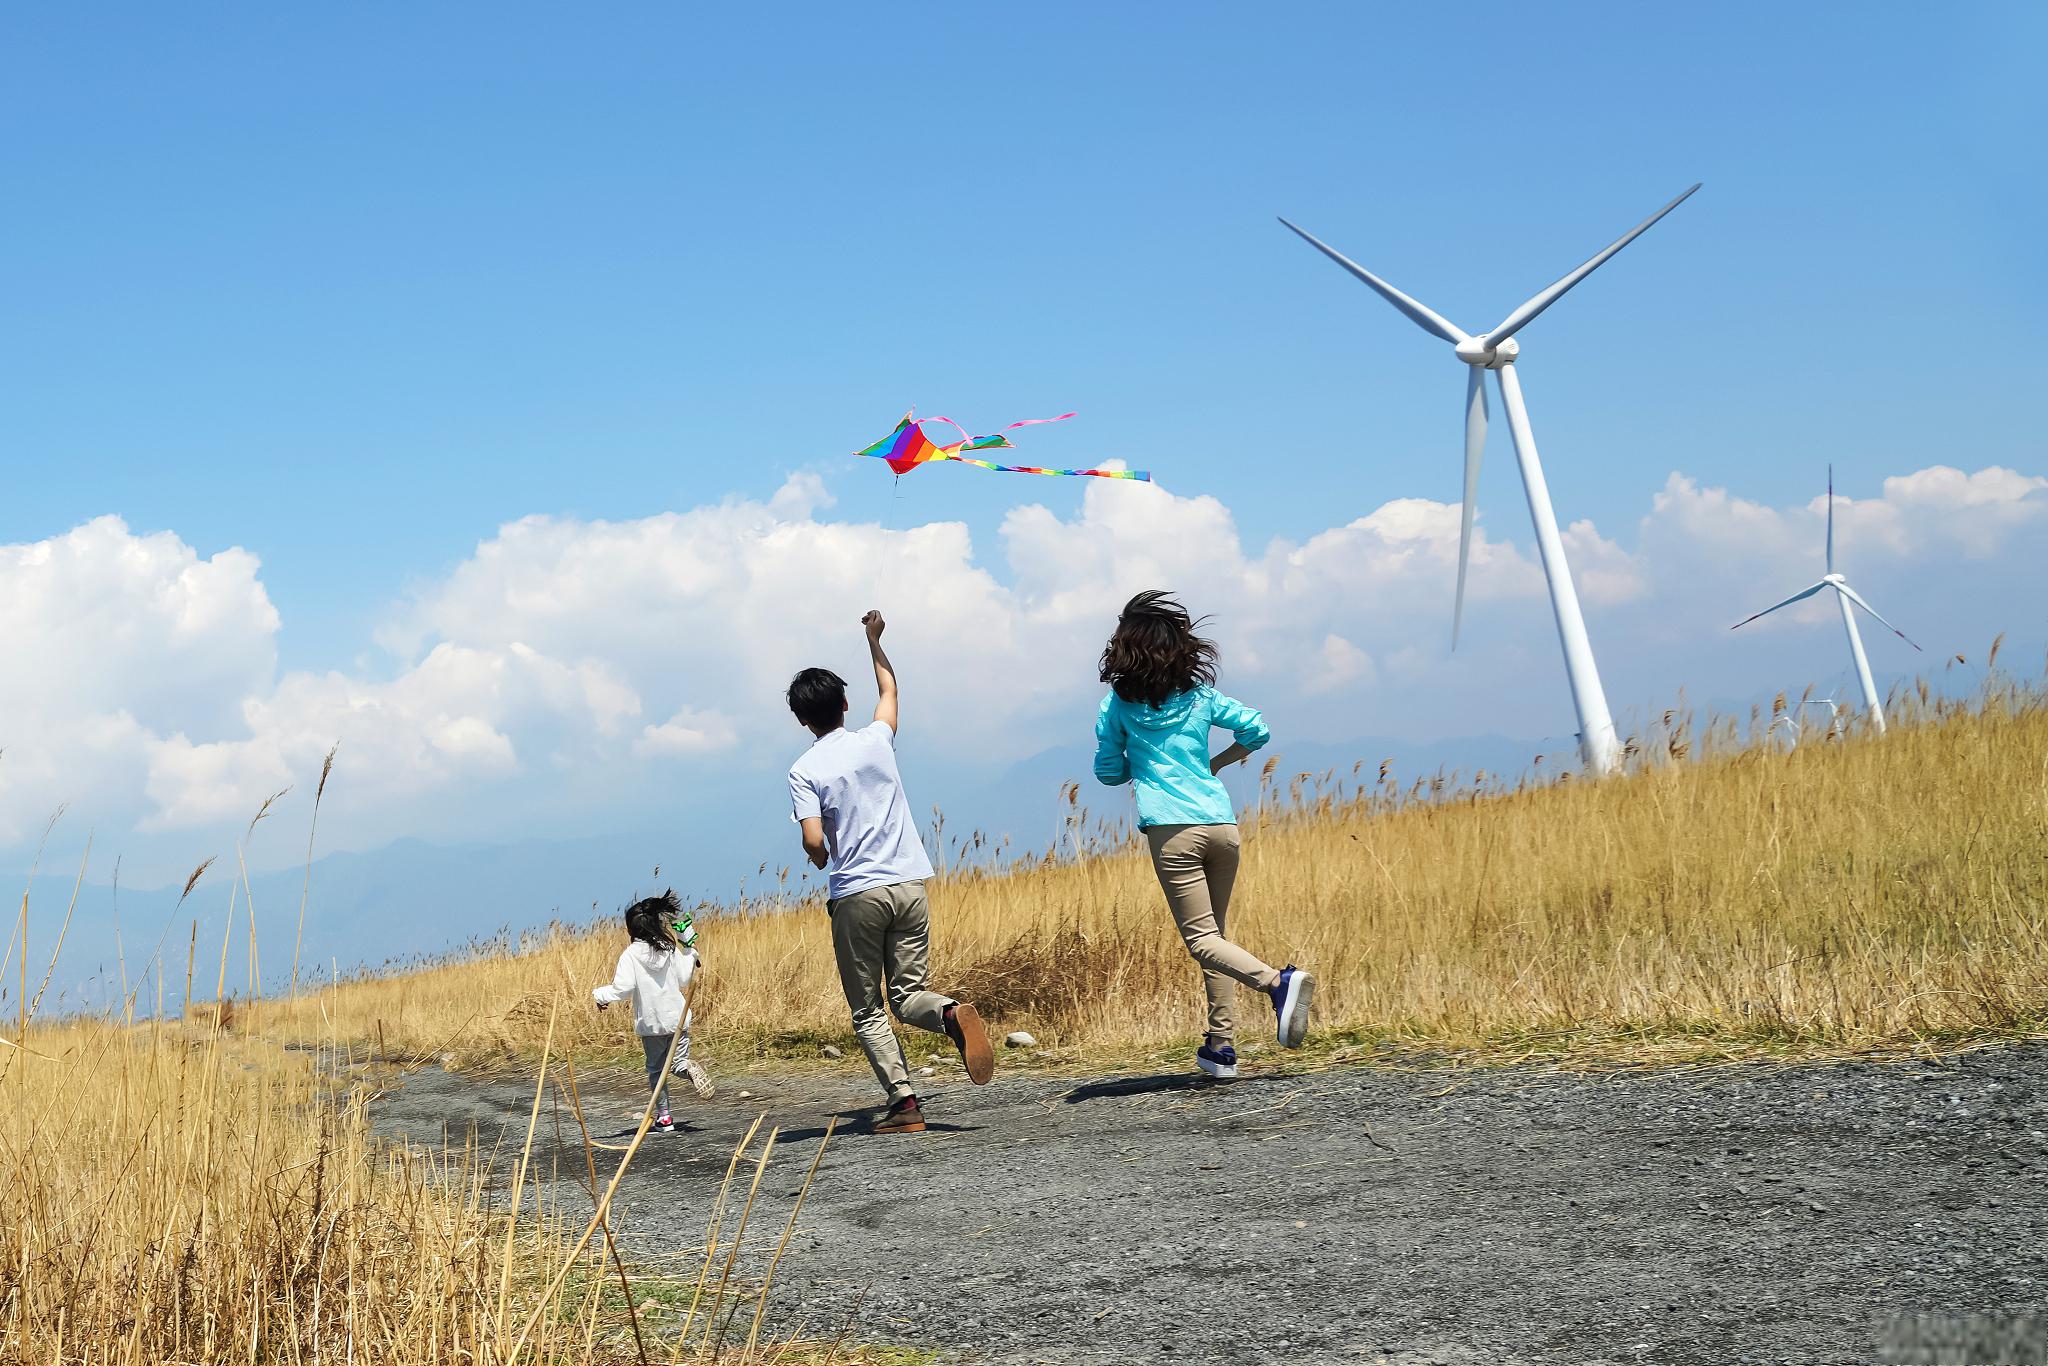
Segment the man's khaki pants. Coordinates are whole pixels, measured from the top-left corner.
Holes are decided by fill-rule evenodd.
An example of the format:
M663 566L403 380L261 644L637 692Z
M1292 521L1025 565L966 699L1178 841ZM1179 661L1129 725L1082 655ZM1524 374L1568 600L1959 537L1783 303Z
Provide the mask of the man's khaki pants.
M884 982L888 1005L902 1022L935 1033L944 1034L944 1009L954 1001L927 989L929 946L929 911L923 882L907 882L864 890L828 902L837 967L857 1034L876 1077L892 1103L914 1093L907 1061L884 1008Z
M1155 825L1145 830L1155 869L1175 921L1191 955L1202 968L1208 1005L1207 1034L1218 1043L1233 1040L1235 982L1269 992L1279 979L1278 972L1225 937L1225 922L1240 858L1240 834L1235 824Z

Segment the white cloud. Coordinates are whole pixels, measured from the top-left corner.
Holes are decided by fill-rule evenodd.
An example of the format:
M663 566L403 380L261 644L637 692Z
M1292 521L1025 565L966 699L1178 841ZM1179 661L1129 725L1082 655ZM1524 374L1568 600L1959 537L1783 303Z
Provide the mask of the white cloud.
M1913 473L1884 479L1884 497L1873 500L1836 500L1838 556L1855 538L1874 543L1890 555L1918 555L1940 547L1979 561L1996 555L2012 533L2048 518L2048 479L2023 475L1996 465L1970 474L1948 466L1932 466ZM1825 516L1825 496L1810 503L1807 511Z
M136 536L118 517L102 517L40 542L0 546L0 635L9 657L0 674L0 845L12 845L41 830L58 805L79 800L124 820L143 810L150 737L184 728L214 730L235 725L242 700L271 686L278 616L258 578L259 560L238 548L204 558L169 532Z
M1836 567L1910 633L1936 639L1951 631L1974 649L2005 626L2037 631L2040 615L2012 597L1991 571L2001 558L2037 578L2048 531L2048 480L1993 466L1972 474L1936 466L1884 480L1882 497L1857 499L1838 490L1834 502ZM1805 587L1826 571L1827 496L1782 509L1756 503L1674 472L1641 524L1636 559L1643 567L1658 610L1651 629L1665 638L1708 630L1717 618L1726 626ZM1833 620L1833 605L1816 598L1744 630L1765 635Z
M1326 636L1304 677L1303 688L1308 695L1323 695L1348 686L1371 683L1376 680L1377 671L1370 656L1341 636L1332 633Z
M1464 640L1456 657L1447 652L1458 537L1456 505L1400 498L1315 534L1248 548L1223 502L1123 481L1091 483L1073 516L1023 505L1000 523L993 562L960 522L895 529L830 519L831 496L817 476L799 475L765 500L738 499L619 523L533 516L506 524L445 577L421 585L378 634L389 655L342 671L278 673L277 620L253 556L235 548L204 558L169 532L138 535L109 517L35 544L0 547L0 625L16 662L0 678L0 844L20 845L61 801L149 829L175 831L244 822L264 796L310 774L340 741L331 820L361 843L409 832L428 837L514 809L529 821L707 765L742 774L777 767L801 741L781 698L796 668L824 663L865 684L858 614L878 602L887 611L911 724L983 766L1085 736L1097 652L1120 603L1140 587L1169 586L1212 622L1225 654L1225 681L1300 733L1565 733L1571 726L1541 570L1530 552L1475 528ZM1730 639L1727 624L1818 576L1825 504L1772 508L1674 473L1638 524L1632 549L1577 521L1564 534L1612 696L1664 700L1680 685L1749 693L1775 681L1766 670L1833 670L1835 649L1788 613ZM1958 590L2000 573L2038 580L2048 557L2048 480L1995 466L1970 473L1938 466L1886 480L1878 497L1836 499L1838 554L1856 582L1937 657L1953 633L1974 649L2036 607ZM1880 671L1925 662L1881 657Z
M737 733L730 719L717 712L684 707L663 724L646 726L634 746L634 752L641 757L662 756L686 757L717 752L737 744Z

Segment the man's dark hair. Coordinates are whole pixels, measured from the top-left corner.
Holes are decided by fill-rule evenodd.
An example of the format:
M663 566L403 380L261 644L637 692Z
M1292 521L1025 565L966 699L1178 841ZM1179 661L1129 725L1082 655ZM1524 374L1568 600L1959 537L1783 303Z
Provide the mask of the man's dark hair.
M787 699L791 710L802 723L813 730L835 728L841 724L847 708L846 682L830 670L822 668L809 668L798 673L789 684Z
M1215 684L1217 659L1215 645L1197 634L1199 625L1179 602L1163 590L1146 590L1135 595L1126 605L1100 659L1100 678L1127 702L1161 705L1171 696L1202 684Z

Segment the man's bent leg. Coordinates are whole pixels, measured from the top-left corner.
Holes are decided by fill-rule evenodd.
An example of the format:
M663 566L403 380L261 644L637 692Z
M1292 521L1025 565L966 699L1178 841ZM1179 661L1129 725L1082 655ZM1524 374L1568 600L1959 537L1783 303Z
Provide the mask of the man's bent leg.
M875 1075L892 1102L913 1094L907 1061L891 1026L883 998L885 951L891 916L886 894L892 889L882 888L852 894L829 903L835 958L857 1036Z
M944 1009L954 1001L928 988L929 944L929 907L923 883L913 881L875 890L874 895L887 897L891 921L883 942L888 998L898 1018L905 1023L934 1033L944 1033Z
M887 890L896 895L893 927L887 943L887 966L890 1001L898 1017L906 1023L946 1036L958 1049L970 1079L979 1086L993 1079L994 1059L984 1025L973 1006L929 990L927 979L929 951L929 909L923 883L903 883Z

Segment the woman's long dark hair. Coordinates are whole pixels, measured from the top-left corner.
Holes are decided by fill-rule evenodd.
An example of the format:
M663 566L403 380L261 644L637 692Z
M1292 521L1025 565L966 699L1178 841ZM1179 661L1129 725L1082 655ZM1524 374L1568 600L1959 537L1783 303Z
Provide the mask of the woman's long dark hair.
M626 909L625 918L629 934L635 940L660 950L673 950L678 946L670 926L673 919L682 912L672 888L661 896L645 898Z
M1161 705L1170 697L1201 684L1214 685L1218 656L1214 643L1196 634L1198 623L1176 599L1162 589L1139 592L1125 606L1100 659L1100 678L1126 701Z

